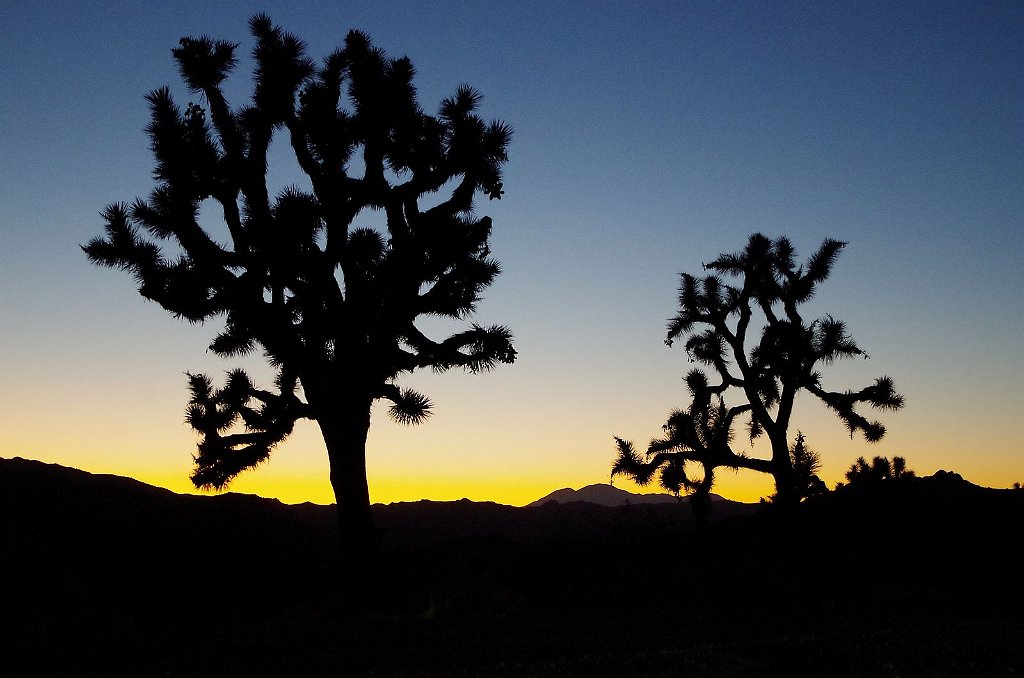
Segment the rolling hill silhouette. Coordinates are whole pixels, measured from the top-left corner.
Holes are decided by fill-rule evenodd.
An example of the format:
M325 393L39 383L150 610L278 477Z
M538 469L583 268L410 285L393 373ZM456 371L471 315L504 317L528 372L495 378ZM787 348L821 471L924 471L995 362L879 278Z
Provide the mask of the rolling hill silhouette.
M381 547L372 588L381 610L376 618L347 621L339 615L333 584L342 559L333 508L236 494L209 496L179 495L135 481L21 459L0 459L0 635L20 658L5 661L5 675L404 675L637 675L676 675L682 665L695 675L777 675L781 666L791 675L819 675L822 664L838 675L882 675L880 667L895 666L900 675L1007 675L1007 668L1024 666L1019 565L1023 560L1024 491L981 489L952 473L829 493L786 519L755 505L715 502L711 529L696 537L687 502L604 506L580 500L519 508L486 502L411 502L373 506Z
M90 473L54 464L16 458L0 460L0 509L8 519L8 529L23 536L42 534L75 538L98 532L145 541L149 536L190 541L203 550L239 547L247 539L293 550L311 541L330 538L336 525L332 507L308 503L292 505L252 495L230 493L208 496L178 494L125 477ZM523 508L488 502L426 500L372 505L374 518L381 540L387 544L409 545L479 538L498 538L520 543L538 543L566 539L595 538L614 530L663 530L680 533L693 527L690 509L670 495L637 495L608 486L593 485L576 493L570 502L558 500L569 496L562 490ZM723 500L717 518L752 514L756 506Z

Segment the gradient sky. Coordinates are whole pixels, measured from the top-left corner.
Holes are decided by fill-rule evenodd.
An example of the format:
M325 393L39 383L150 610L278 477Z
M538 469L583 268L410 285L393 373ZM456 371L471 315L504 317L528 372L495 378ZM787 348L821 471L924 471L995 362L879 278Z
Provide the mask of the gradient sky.
M790 236L805 257L827 236L851 243L808 314L841 316L871 359L840 363L826 372L826 386L858 388L887 373L908 400L904 411L882 416L890 434L876 446L848 437L841 423L810 399L799 401L795 425L823 458L823 478L832 485L858 455L903 455L919 474L953 469L975 483L1002 488L1024 479L1024 296L1024 2L991 2L470 2L28 2L0 3L0 375L0 457L21 456L134 478L186 492L195 438L183 419L187 370L218 374L234 366L205 352L217 326L188 326L138 296L127 274L90 266L78 247L102 231L102 207L148 193L152 186L145 93L166 83L188 104L169 51L182 36L205 34L251 46L246 19L260 10L306 41L315 58L326 56L352 27L363 30L393 56L408 54L417 69L421 105L430 112L463 81L484 92L484 117L503 119L516 128L502 201L479 203L495 222L492 250L505 269L480 306L477 321L507 323L515 333L520 360L486 375L418 374L406 381L433 397L437 413L423 426L405 429L376 412L367 448L372 501L461 498L523 504L561 487L607 481L615 434L646 446L672 408L687 405L681 378L689 368L683 349L663 345L665 321L675 313L678 272L700 273L701 262L741 248L751 232ZM269 463L240 477L230 489L297 501L331 502L326 458L317 429L301 427ZM752 501L773 491L769 479L747 471L720 474L717 493ZM288 154L275 152L269 179L276 188L300 181ZM249 73L244 62L227 89L237 104L248 95Z

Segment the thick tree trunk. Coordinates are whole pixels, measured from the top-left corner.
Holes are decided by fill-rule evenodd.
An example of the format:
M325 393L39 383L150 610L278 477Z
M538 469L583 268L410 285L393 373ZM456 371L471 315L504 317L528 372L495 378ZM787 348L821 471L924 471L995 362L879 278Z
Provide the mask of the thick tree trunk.
M781 507L788 510L796 506L799 502L800 498L796 488L795 477L791 463L788 442L784 436L771 436L772 450L772 472L776 486L776 497L775 502Z
M373 564L376 557L376 541L370 508L365 459L366 442L370 421L371 398L350 400L332 409L334 416L323 417L319 422L330 462L330 478L335 495L341 547L341 567L338 590L345 613L361 614L371 607L374 586L370 579L374 570Z
M335 494L341 538L346 558L358 557L358 553L372 547L374 542L367 481L365 458L366 443L370 422L370 408L372 401L367 399L361 402L348 403L337 408L335 418L319 421L330 463L330 479Z
M712 468L705 468L705 475L699 485L689 498L695 521L695 530L699 535L703 535L708 522L708 518L711 508L711 503L710 492L714 482L714 472Z

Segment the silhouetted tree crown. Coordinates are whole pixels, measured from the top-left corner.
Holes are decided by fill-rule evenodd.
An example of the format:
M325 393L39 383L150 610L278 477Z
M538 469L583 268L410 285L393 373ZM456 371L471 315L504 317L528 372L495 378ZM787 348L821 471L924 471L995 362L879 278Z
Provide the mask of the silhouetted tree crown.
M221 488L240 472L262 462L303 417L317 422L324 436L343 530L358 540L368 539L370 528L364 458L371 404L380 398L390 402L389 413L398 423L415 424L429 416L432 405L426 396L396 384L399 377L416 369L485 371L516 358L508 327L471 325L441 340L428 337L415 322L424 315L466 320L500 270L489 249L492 219L473 213L477 193L499 199L511 130L504 122L486 122L476 114L482 95L464 84L430 116L419 107L409 58L390 59L361 32L349 32L342 47L318 63L307 56L305 44L261 14L252 18L254 81L251 102L233 108L221 87L237 63L235 44L205 37L182 39L172 54L189 89L206 101L180 109L165 86L147 95L152 118L147 130L155 160L156 187L148 199L110 205L103 214L107 232L83 248L91 262L131 272L142 295L193 324L218 319L225 323L209 349L228 359L259 350L277 373L272 388L258 388L243 370L232 370L219 388L205 374L190 375L187 420L200 436L192 479L197 486ZM309 184L270 195L267 183L268 149L275 135L285 138ZM200 220L200 207L215 204L231 238L220 242ZM434 206L423 206L421 198L433 195Z
M668 437L651 441L644 459L617 437L618 454L612 473L623 473L642 481L660 467L671 479L688 477L684 471L687 461L703 465L703 478L713 477L714 467L745 468L773 474L776 484L776 500L789 505L806 496L810 458L793 458L787 438L797 394L803 391L816 397L844 422L851 435L860 432L870 443L882 439L886 429L880 422L867 419L857 409L862 404L885 410L898 410L905 403L887 376L860 390L830 391L822 385L821 368L843 358L867 357L848 332L844 323L830 315L807 322L800 310L828 277L846 243L828 238L806 262L797 263L794 245L785 237L772 240L759 233L751 236L742 252L722 255L703 267L711 273L701 277L683 272L678 296L679 312L669 321L666 344L683 341L689 360L710 369L694 368L684 378L692 402L687 410L674 411L665 426ZM750 441L766 435L773 451L770 459L756 459L733 450L732 431L738 418L746 419ZM803 450L801 437L796 444Z

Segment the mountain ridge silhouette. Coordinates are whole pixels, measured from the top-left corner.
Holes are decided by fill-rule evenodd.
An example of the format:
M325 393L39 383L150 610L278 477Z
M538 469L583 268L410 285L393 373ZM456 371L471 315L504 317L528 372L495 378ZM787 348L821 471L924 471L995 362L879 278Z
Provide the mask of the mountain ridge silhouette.
M237 541L247 538L257 541L265 531L283 537L288 544L300 538L314 540L328 537L336 527L334 506L311 503L287 504L275 498L231 492L213 495L181 494L127 477L110 474L95 474L70 467L18 457L0 460L0 507L12 525L24 524L29 531L103 530L119 533L136 529L143 540L147 531L157 534L178 534L191 524L187 538L209 541L208 548L215 548L214 535L227 534ZM575 539L595 539L614 530L655 530L682 533L693 528L692 510L669 494L670 502L645 503L642 496L613 488L623 496L641 498L635 502L609 506L587 501L556 502L519 507L492 502L424 500L371 505L377 532L384 543L417 544L487 538L526 544ZM720 500L715 519L754 514L758 505Z
M31 543L39 533L49 535L55 545L83 544L90 538L120 550L117 540L142 543L142 550L164 552L166 542L191 543L197 548L219 553L277 551L321 552L337 533L334 506L310 503L286 504L277 499L230 492L216 495L180 494L130 478L109 474L94 474L69 467L16 457L0 460L0 509L8 541ZM607 485L596 484L577 490L561 489L523 507L467 500L398 502L371 506L376 530L383 545L410 546L495 539L509 544L532 545L657 535L682 537L694 529L694 516L688 502L669 495L638 495ZM856 491L848 487L831 494L816 512L820 517L835 512L837 524L863 520L863 516L879 514L889 505L922 514L933 501L939 508L954 498L963 511L942 508L944 519L928 518L929 532L949 523L964 523L963 515L989 510L987 497L1015 491L979 487L951 472L942 471L919 479L894 494L895 488L885 486ZM709 524L756 516L764 507L719 498L714 502ZM1024 495L1008 494L1000 505Z
M333 505L307 501L288 503L276 498L251 493L227 492L201 494L178 492L129 477L116 474L91 472L73 467L15 456L10 458L0 457L0 465L7 463L12 465L9 470L18 467L20 472L38 480L48 476L50 481L59 478L91 484L107 483L114 487L142 489L147 488L155 492L164 493L168 496L213 498L218 497L254 497L284 506L303 507L323 507ZM559 504L582 502L608 507L622 506L628 504L676 504L687 499L666 493L638 493L628 491L607 483L595 483L576 489L566 487L554 491L521 507L538 507L552 501ZM443 500L425 499L390 502L375 502L373 506L421 505L425 503L446 504L469 502L479 505L490 505L520 508L510 504L488 500L471 500L465 498L456 500ZM716 494L711 494L712 501L730 501ZM734 502L741 504L748 502Z
M333 588L345 554L338 545L336 514L330 506L285 504L253 495L182 496L138 481L22 459L0 459L0 601L0 635L34 667L29 675L209 675L211 667L224 667L223 675L291 675L517 675L570 653L581 662L622 641L621 620L633 619L654 632L630 635L629 655L665 668L646 675L675 675L679 654L662 655L664 648L721 647L722 638L739 638L767 663L779 647L763 635L765 627L799 640L790 658L808 662L805 675L818 675L820 654L805 651L827 631L832 659L850 662L848 649L877 641L880 618L905 648L904 664L935 655L926 669L958 668L978 660L978 646L996 670L1019 659L1019 564L1024 556L1018 528L1024 521L1024 492L976 487L953 473L836 492L810 500L788 521L765 506L715 502L708 530L696 535L688 502L607 507L584 502L515 507L492 503L419 501L373 506L380 546L372 587L381 616L345 621ZM680 614L679 595L652 596L642 582L660 582L667 576L683 583L687 608L699 614ZM869 675L881 654L869 656L844 675ZM632 659L610 672L585 675L629 675ZM510 671L480 671L500 663Z
M549 502L564 504L576 502L585 502L605 506L621 506L627 504L674 504L685 501L685 497L680 497L667 493L636 493L625 490L606 483L586 485L578 490L566 487L556 490L541 498L524 505L528 507L541 506ZM711 501L721 501L725 499L716 494L711 494Z

